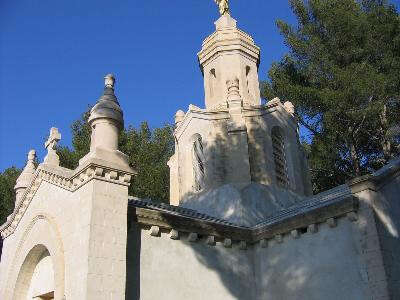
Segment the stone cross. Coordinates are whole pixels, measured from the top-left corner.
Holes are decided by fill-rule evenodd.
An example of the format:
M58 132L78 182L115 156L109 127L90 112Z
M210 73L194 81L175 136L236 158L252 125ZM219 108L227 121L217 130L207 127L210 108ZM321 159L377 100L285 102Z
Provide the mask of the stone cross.
M59 132L57 128L53 127L50 130L50 134L48 139L45 144L45 148L46 148L48 152L46 158L45 156L44 163L46 164L58 166L59 164L59 158L57 154L56 153L56 147L61 138L61 134Z

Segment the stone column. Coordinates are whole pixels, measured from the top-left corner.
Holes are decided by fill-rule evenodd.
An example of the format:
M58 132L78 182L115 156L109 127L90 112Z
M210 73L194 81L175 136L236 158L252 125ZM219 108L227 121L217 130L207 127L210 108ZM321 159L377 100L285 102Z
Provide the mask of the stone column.
M126 267L127 218L128 194L128 186L100 180L94 180L90 183L92 191L90 198L91 204L89 232L88 251L87 287L85 299L89 300L106 299L125 299ZM105 178L113 175L106 173L111 171L106 171Z
M88 209L83 212L87 214L86 219L90 222L84 230L88 243L86 279L86 289L83 299L125 299L127 226L128 192L131 176L137 173L129 165L128 156L118 150L118 137L124 123L122 110L114 93L115 78L110 74L105 77L105 87L104 92L92 110L88 121L92 129L90 151L85 157L81 159L75 175L78 179L87 176L93 176L92 180L87 183L85 187L81 187L77 192L83 194L79 197L87 199Z

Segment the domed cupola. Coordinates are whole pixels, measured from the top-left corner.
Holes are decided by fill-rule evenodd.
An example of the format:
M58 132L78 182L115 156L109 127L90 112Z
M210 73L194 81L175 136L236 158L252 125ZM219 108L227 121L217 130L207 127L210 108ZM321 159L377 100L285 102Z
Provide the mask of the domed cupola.
M114 93L114 89L115 79L112 74L105 75L105 86L103 95L99 98L97 104L92 108L88 122L91 124L98 119L111 119L115 121L119 125L120 129L123 128L124 123L122 110L120 106L117 98Z

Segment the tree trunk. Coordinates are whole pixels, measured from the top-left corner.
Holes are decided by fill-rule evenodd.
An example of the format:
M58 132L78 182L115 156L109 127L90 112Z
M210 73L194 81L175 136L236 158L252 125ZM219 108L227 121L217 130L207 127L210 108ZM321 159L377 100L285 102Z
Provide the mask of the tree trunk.
M349 126L348 130L349 134L349 138L348 145L350 152L350 154L354 171L354 172L357 177L362 175L361 174L360 160L359 158L355 144L354 135L354 128L351 126Z
M361 172L360 161L356 148L353 142L351 142L350 147L350 152L353 166L356 177L361 176Z
M381 141L381 145L385 160L389 160L391 157L391 143L389 138L387 135L388 126L387 115L387 107L385 103L383 106L382 112L380 113L381 129L380 128L382 138Z

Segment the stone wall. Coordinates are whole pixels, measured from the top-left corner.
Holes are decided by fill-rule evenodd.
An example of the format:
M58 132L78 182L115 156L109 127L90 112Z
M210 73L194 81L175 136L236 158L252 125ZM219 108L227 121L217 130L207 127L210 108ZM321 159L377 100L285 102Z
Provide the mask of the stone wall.
M205 238L200 237L196 242L188 242L188 234L182 234L178 240L171 239L168 233L162 233L158 236L151 236L149 230L141 230L134 225L128 235L127 260L127 280L126 299L136 299L145 300L162 299L166 300L189 299L193 300L202 299L255 299L255 282L253 266L253 251L240 250L238 244L233 244L232 248L225 248L220 242L213 245L207 245Z
M265 249L256 244L255 248L255 272L257 280L257 299L282 299L289 300L296 299L319 300L335 300L339 299L358 300L369 299L368 279L366 270L361 255L360 233L357 222L352 222L346 218L340 218L336 227L331 228L328 224L324 223L318 226L318 232L314 233L308 232L298 237L286 234L281 241L272 240Z
M75 242L71 244L72 240L80 240L69 235L70 239L62 237L67 237L69 232L75 229L65 225L73 223L74 214L81 204L80 201L70 201L70 192L43 181L31 202L29 207L21 219L13 234L5 238L0 269L0 275L3 279L0 282L0 293L1 299L7 300L25 298L29 288L30 280L32 276L36 265L39 259L45 250L49 252L53 262L55 279L56 299L60 299L64 294L65 285L70 283L65 281L65 258L68 254L75 255L81 254L85 248L83 245L79 245L80 249L79 253ZM79 255L75 260L79 264ZM75 271L79 277L79 268ZM39 249L37 248L41 245L44 245ZM71 257L69 261L74 261ZM78 226L78 221L75 226Z
M375 214L378 232L383 258L389 293L391 299L400 299L400 259L399 261L400 248L400 175L382 187L379 194L380 195Z
M62 300L65 294L66 299L124 299L125 267L127 199L128 195L127 186L113 183L103 180L91 179L73 192L66 189L45 181L41 182L39 187L14 232L5 239L0 268L0 299L4 300L25 299L36 266L44 250L48 251L54 267L54 279L55 299Z
M278 300L303 299L312 300L326 299L330 300L345 299L353 300L376 299L369 296L371 294L367 266L363 255L364 239L360 230L363 220L351 220L345 216L330 224L324 223L317 225L318 231L284 235L279 239L268 240L267 244L247 245L246 249L241 249L240 244L234 242L232 248L226 248L219 242L213 245L208 244L204 237L195 242L188 242L188 234L181 234L180 240L172 240L169 232L162 232L157 236L151 236L151 230L133 225L128 235L127 268L127 298L132 299L219 299L269 299Z
M360 201L360 206L359 211L360 221L361 243L363 247L361 254L366 266L372 299L382 300L391 299L398 299L400 296L400 266L398 258L400 251L400 242L399 238L400 226L400 205L399 201L400 183L399 169L400 163L400 158L397 158L383 168L370 175L355 179L349 182L353 193L357 196Z

